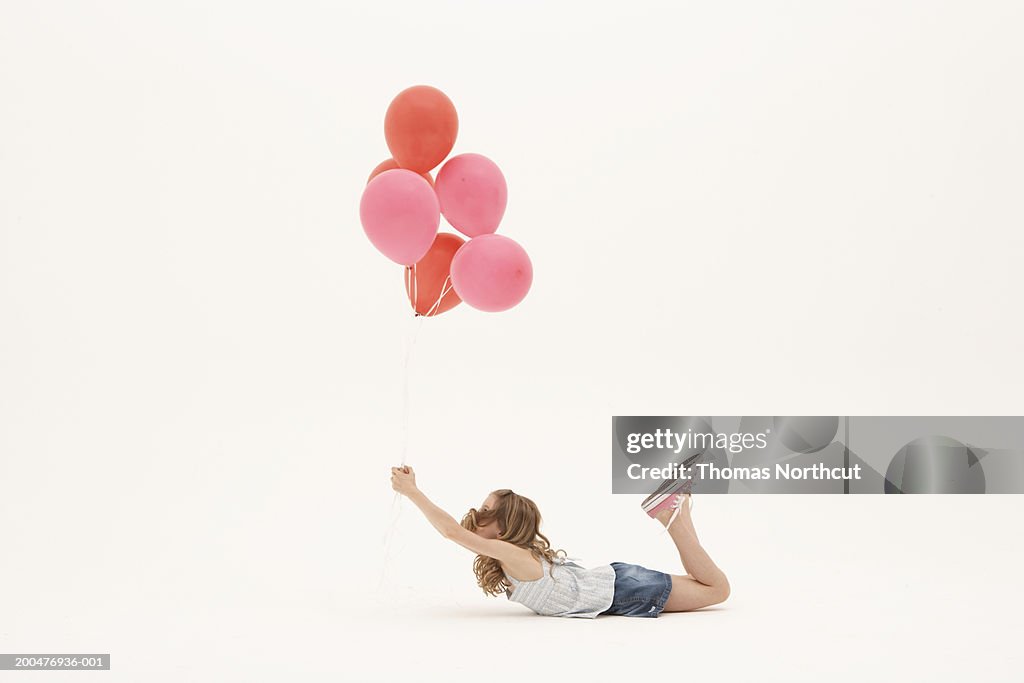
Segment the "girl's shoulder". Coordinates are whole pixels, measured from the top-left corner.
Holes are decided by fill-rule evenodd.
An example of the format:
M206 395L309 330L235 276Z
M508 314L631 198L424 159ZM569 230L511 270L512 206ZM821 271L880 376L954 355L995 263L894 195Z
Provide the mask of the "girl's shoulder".
M518 582L541 580L548 572L547 567L544 562L544 558L537 558L529 550L523 549L523 551L515 561L502 562L501 567L506 576Z

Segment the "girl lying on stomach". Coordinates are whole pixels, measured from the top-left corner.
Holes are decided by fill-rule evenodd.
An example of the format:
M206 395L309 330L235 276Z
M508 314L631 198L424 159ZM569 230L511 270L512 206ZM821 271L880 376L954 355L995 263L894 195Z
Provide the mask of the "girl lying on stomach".
M633 564L617 562L588 569L566 558L563 550L555 551L540 530L541 516L533 501L508 489L493 490L478 509L470 509L459 524L453 517L430 501L417 487L412 467L391 468L391 487L414 503L431 524L446 538L477 554L473 567L479 585L487 595L505 594L510 600L521 603L540 615L593 618L601 614L656 618L661 612L691 611L723 602L731 593L728 580L699 543L691 517L692 500L689 480L668 481L641 504L645 512L665 525L680 555L686 574L672 575Z

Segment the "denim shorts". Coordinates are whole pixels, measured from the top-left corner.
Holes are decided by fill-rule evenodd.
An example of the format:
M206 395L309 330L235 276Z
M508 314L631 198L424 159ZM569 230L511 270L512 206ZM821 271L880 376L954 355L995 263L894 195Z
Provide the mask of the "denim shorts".
M659 571L652 570L633 564L615 562L611 563L615 573L613 604L601 614L640 617L657 617L663 610L672 588L672 579L670 575Z

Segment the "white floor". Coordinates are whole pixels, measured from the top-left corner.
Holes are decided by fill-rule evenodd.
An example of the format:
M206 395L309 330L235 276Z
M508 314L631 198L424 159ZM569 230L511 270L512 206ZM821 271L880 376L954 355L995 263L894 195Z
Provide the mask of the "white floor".
M398 524L413 535L389 558L390 569L381 582L380 547L348 557L349 567L334 585L326 585L301 557L294 561L290 585L259 588L257 567L234 583L200 566L98 587L92 598L86 590L18 592L5 586L2 641L6 652L63 651L112 653L110 673L47 673L46 680L187 681L409 681L552 680L553 676L580 675L582 680L612 681L657 671L680 680L706 674L716 680L898 680L903 681L1020 680L1024 657L1021 651L1024 553L1014 532L1023 502L1021 496L835 497L742 496L700 500L703 517L695 517L704 542L733 580L734 596L721 608L649 619L608 618L577 620L537 617L506 601L478 596L467 571L449 576L411 561L421 542L437 549L441 540L421 535L414 518L403 516ZM634 558L660 567L672 561L662 536L641 532L617 545ZM883 507L890 525L858 523ZM456 563L464 568L471 558L455 554ZM120 595L123 603L98 597ZM221 567L238 558L219 558Z
M181 681L235 681L324 680L381 681L438 680L459 681L552 680L555 675L581 675L585 680L608 681L656 671L675 671L678 681L705 675L724 681L765 680L1020 681L1023 662L1019 627L1007 628L1022 606L1020 599L999 609L1003 621L989 605L969 606L962 597L941 598L913 590L891 601L880 598L842 605L812 597L799 598L790 592L789 598L776 603L740 594L726 608L647 619L604 618L586 622L535 617L494 606L420 608L347 613L326 605L318 610L231 609L183 605L151 611L146 618L124 612L123 623L68 619L61 624L35 623L49 643L65 638L107 643L113 652L111 672L52 672L34 675L52 680Z

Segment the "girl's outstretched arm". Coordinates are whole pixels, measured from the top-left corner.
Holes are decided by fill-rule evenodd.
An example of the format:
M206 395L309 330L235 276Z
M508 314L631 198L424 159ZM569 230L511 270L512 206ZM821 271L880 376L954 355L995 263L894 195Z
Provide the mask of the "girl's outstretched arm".
M448 513L428 499L416 486L415 473L410 466L391 468L392 488L408 498L424 515L431 524L446 538L476 553L497 559L515 578L538 578L539 563L530 551L501 540L483 538L464 528Z

